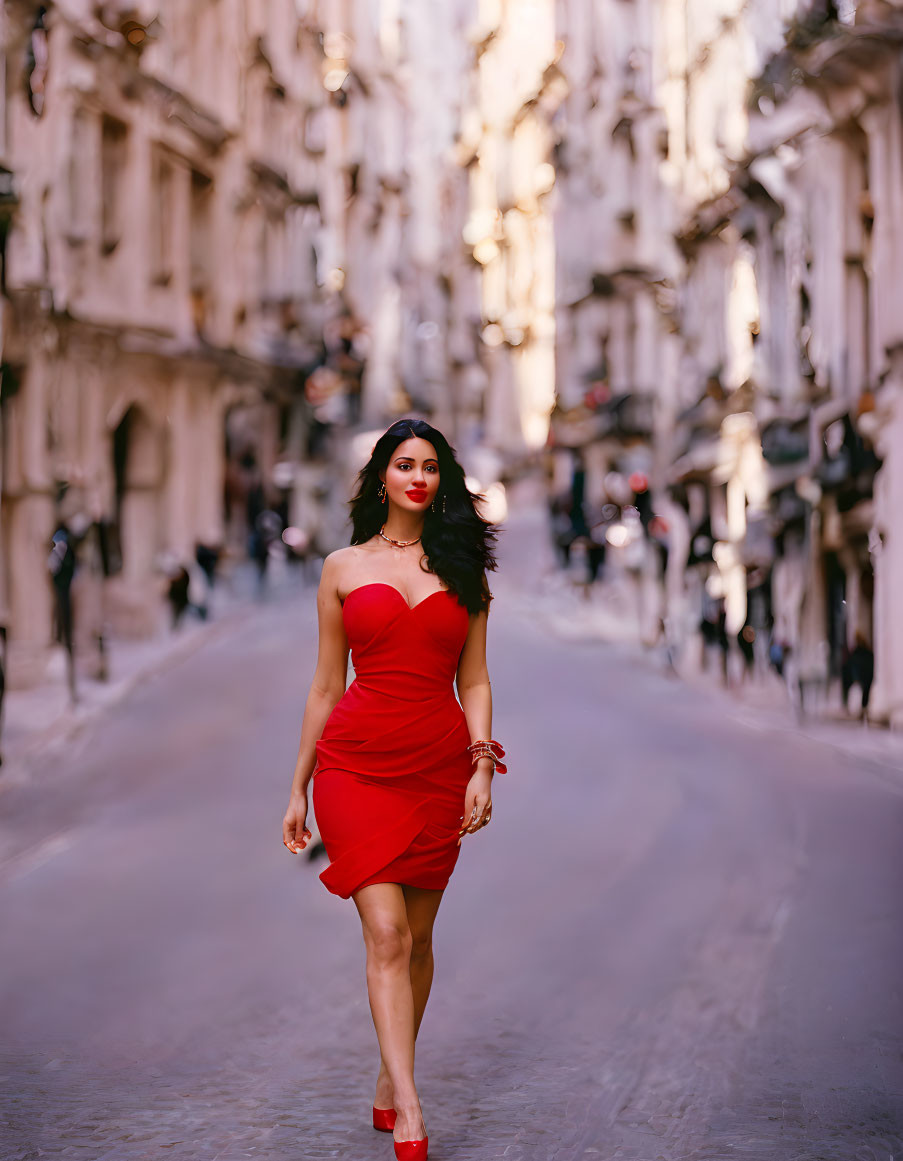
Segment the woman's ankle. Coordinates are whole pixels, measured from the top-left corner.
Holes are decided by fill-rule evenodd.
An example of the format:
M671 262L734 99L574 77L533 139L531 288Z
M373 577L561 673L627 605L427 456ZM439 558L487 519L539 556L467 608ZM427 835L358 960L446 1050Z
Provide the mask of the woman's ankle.
M392 1102L392 1098L394 1095L394 1087L387 1069L383 1066L381 1066L376 1082L377 1104L381 1101L385 1101L385 1105L379 1105L379 1107L388 1107Z
M422 1138L426 1133L426 1126L420 1106L417 1103L404 1109L396 1109L397 1114L394 1133L396 1140L410 1140Z

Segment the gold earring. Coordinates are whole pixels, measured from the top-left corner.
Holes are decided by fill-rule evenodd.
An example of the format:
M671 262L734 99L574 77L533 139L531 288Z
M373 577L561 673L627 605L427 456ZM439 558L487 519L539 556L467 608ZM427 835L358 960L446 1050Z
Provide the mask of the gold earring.
M381 483L378 491L378 495L381 503L385 503L386 499L386 488L384 483Z

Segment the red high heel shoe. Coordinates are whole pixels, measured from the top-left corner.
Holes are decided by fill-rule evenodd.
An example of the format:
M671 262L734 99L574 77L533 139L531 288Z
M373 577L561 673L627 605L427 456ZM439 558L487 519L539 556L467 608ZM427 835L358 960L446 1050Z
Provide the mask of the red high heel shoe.
M397 1114L395 1108L387 1109L379 1109L373 1105L373 1127L379 1131L388 1132L393 1132L397 1118Z
M428 1153L428 1137L409 1141L394 1141L394 1150L397 1161L427 1161Z

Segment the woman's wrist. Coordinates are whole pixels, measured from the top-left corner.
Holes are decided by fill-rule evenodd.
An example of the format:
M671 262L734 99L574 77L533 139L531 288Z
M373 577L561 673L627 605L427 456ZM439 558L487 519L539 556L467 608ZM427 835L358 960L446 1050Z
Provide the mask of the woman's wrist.
M491 776L495 771L495 762L489 758L480 758L474 765L474 773L489 773Z
M468 749L474 769L487 770L491 768L491 773L506 773L507 767L500 761L505 755L505 751L496 739L477 739L469 744Z

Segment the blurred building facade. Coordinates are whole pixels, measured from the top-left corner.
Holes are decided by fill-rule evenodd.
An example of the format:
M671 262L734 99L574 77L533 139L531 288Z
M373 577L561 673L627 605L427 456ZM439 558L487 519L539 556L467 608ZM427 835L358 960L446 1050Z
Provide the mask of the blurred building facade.
M191 559L199 542L241 554L255 510L275 506L324 553L345 542L348 488L376 433L404 411L427 415L450 435L474 480L486 486L545 447L553 507L598 564L605 552L641 585L644 636L666 632L686 666L701 663L705 641L785 659L804 686L823 691L857 646L875 654L874 712L891 721L903 720L903 618L895 593L903 578L899 319L893 275L901 246L900 6L880 1L733 0L454 0L435 9L409 0L62 0L52 5L8 0L0 24L0 237L3 247L1 609L11 632L12 683L38 680L53 636L54 611L46 564L51 534L63 523L82 544L77 596L82 649L104 630L146 634L159 617L162 559Z
M110 0L60 0L52 5L13 0L3 7L0 52L4 73L0 165L13 184L4 243L3 453L0 528L0 602L11 639L9 681L24 686L40 679L59 625L47 569L51 536L62 527L79 550L73 586L77 653L102 653L103 634L146 635L159 624L167 565L191 562L199 544L242 555L256 512L274 506L323 553L347 541L347 499L364 440L407 410L429 416L448 433L481 486L497 479L506 456L518 458L543 441L542 412L551 391L551 249L534 201L516 207L497 192L510 156L498 151L505 132L523 122L547 61L534 53L501 124L482 131L502 83L500 68L483 84L477 62L493 58L486 43L515 35L518 3L496 6L461 0L433 11L410 0ZM517 260L487 294L484 254L475 255L471 206L475 185L516 217ZM516 296L534 296L544 323L516 338ZM522 171L545 155L534 128L522 133ZM499 353L486 338L486 320L507 326L516 340ZM538 237L542 278L530 273ZM541 372L507 370L534 361Z
M553 421L553 487L566 487L577 447L584 492L641 512L645 558L657 575L661 614L687 665L699 664L708 621L730 651L747 643L765 664L772 648L806 690L823 694L857 648L875 656L874 716L903 723L903 615L897 595L903 581L900 386L901 319L894 279L900 256L903 177L899 58L903 11L894 4L709 3L675 0L630 7L631 20L604 20L605 43L593 45L591 17L598 6L572 1L561 6L572 31L561 64L567 76L570 47L577 42L593 57L574 74L559 132L565 162L558 175L559 347L558 401ZM572 183L566 154L586 136L594 155L599 185L579 209L593 162L577 162ZM621 317L635 361L630 366L611 320ZM616 112L627 101L642 111L625 121ZM643 207L650 207L648 248L643 246ZM639 497L624 483L639 468ZM592 88L613 85L601 100ZM586 318L581 358L580 316Z
M556 182L553 213L556 262L556 393L548 460L554 520L571 520L560 541L571 536L590 545L590 563L614 546L621 552L622 562L646 593L643 630L647 635L660 616L656 591L658 555L642 536L640 519L609 529L611 511L634 511L629 501L647 493L663 448L678 350L674 309L681 264L675 239L676 207L660 172L667 149L667 124L660 101L664 37L657 23L661 15L654 4L623 5L616 0L568 0L558 6L557 34L563 49L558 64L567 91L552 120Z
M480 296L478 268L468 254L461 235L467 218L468 176L456 158L456 141L469 88L468 28L472 20L473 0L457 0L434 10L409 0L383 0L377 3L312 4L323 27L327 87L331 90L322 125L326 156L322 192L325 279L341 296L353 340L352 356L360 360L359 396L348 410L342 390L313 412L332 432L330 461L346 467L328 497L326 550L347 542L345 503L357 469L379 431L398 414L415 413L429 416L463 452L482 442L482 417L486 383L479 366Z
M561 49L554 39L555 7L554 0L480 0L468 33L474 56L470 96L458 142L458 159L469 175L469 210L463 232L471 265L479 272L480 319L479 342L480 365L486 382L484 417L486 442L506 457L516 459L542 446L548 434L548 417L554 398L555 322L555 265L553 232L549 204L556 174L551 162L551 119L565 92L556 61Z
M96 5L74 0L49 6L14 1L4 6L4 162L14 172L19 201L4 253L7 318L4 339L3 586L11 631L10 672L14 684L36 681L46 661L53 611L46 566L51 532L62 523L80 544L77 624L85 647L107 621L118 634L147 634L159 616L160 554L192 560L197 542L221 546L230 536L224 495L240 505L297 436L298 374L317 357L325 305L315 277L314 242L320 226L317 159L294 129L323 98L317 31L300 28L290 5L243 3ZM246 528L244 511L233 514L238 536Z
M843 674L854 649L874 654L872 713L897 725L903 723L903 623L896 594L903 579L900 513L899 351L903 329L893 280L900 254L899 200L903 197L899 56L903 12L889 4L766 6L712 32L699 57L705 62L691 79L688 106L708 109L709 123L696 133L709 166L686 164L680 240L687 261L681 322L687 380L698 385L679 417L672 482L692 488L702 475L699 515L712 545L713 578L724 597L728 638L748 627L757 636L769 635L780 656L793 660L795 680L818 695ZM749 62L745 87L736 82L742 61Z

